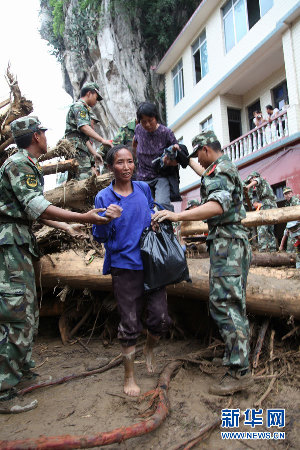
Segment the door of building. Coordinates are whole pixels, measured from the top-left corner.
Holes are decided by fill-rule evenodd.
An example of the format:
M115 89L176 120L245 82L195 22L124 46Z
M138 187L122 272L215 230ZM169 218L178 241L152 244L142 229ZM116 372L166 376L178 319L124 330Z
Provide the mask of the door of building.
M241 110L237 109L229 108L227 109L228 117L228 122L229 132L230 142L231 142L238 138L242 135L241 120Z
M258 100L252 104L248 106L248 114L249 126L249 130L250 130L256 127L255 126L253 120L254 116L253 115L254 111L261 110L261 107L260 100Z

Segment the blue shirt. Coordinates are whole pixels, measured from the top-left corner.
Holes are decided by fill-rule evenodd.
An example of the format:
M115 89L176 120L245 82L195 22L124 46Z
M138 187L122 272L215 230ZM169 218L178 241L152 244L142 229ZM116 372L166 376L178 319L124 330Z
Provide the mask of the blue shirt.
M136 181L132 181L133 191L130 195L125 197L117 193L113 190L114 180L109 186L98 193L95 199L95 208L106 208L111 204L117 204L123 208L122 214L119 218L113 219L108 225L93 225L93 235L95 240L104 244L106 250L103 268L103 274L109 274L111 267L135 270L143 270L139 241L143 230L151 224L151 217L153 202L150 189L146 182ZM98 214L105 215L105 212Z

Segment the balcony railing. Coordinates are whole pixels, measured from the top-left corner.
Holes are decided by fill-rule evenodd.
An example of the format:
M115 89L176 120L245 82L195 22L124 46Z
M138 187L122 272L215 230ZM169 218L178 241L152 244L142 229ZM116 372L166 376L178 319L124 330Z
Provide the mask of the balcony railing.
M260 149L272 144L289 135L287 111L283 111L274 119L270 122L268 122L254 129L233 141L227 146L223 148L225 154L229 156L232 161L236 161L245 157Z

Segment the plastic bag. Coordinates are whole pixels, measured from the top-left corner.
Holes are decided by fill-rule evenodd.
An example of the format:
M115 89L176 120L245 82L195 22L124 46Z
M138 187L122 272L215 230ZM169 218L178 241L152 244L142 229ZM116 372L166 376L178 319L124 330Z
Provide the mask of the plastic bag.
M158 232L154 231L149 227L144 230L141 236L140 243L141 253L144 269L144 287L145 291L155 290L170 284L174 284L183 281L187 281L191 282L189 275L185 254L173 231L172 223L169 221L164 221L159 224L160 228Z

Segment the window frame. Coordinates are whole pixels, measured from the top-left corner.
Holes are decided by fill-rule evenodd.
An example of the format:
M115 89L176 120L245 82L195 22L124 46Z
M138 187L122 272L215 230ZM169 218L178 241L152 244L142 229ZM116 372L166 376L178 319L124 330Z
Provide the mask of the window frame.
M174 106L175 106L181 101L185 94L184 91L184 81L183 66L183 62L182 58L181 58L174 67L171 71L172 80L173 84L173 94ZM178 92L178 96L177 96L176 95L175 80L178 80L178 87L179 85ZM179 98L176 102L177 97Z
M191 46L192 61L193 67L193 73L194 85L198 84L209 72L208 55L207 43L206 28L204 28L198 36L193 42ZM204 64L202 64L201 51L201 50L205 45L206 46L207 62L207 71L203 76L203 70ZM195 61L195 55L198 51L199 52L200 66L200 78L197 82L197 77ZM201 38L204 33L205 36L204 38L201 43ZM197 47L194 49L196 45L197 43Z
M211 114L202 121L201 121L199 125L200 131L200 133L204 132L209 131L209 130L214 131L213 126L213 115ZM210 123L211 127L206 127L204 130L203 126L204 124L210 122L208 121L212 121Z

